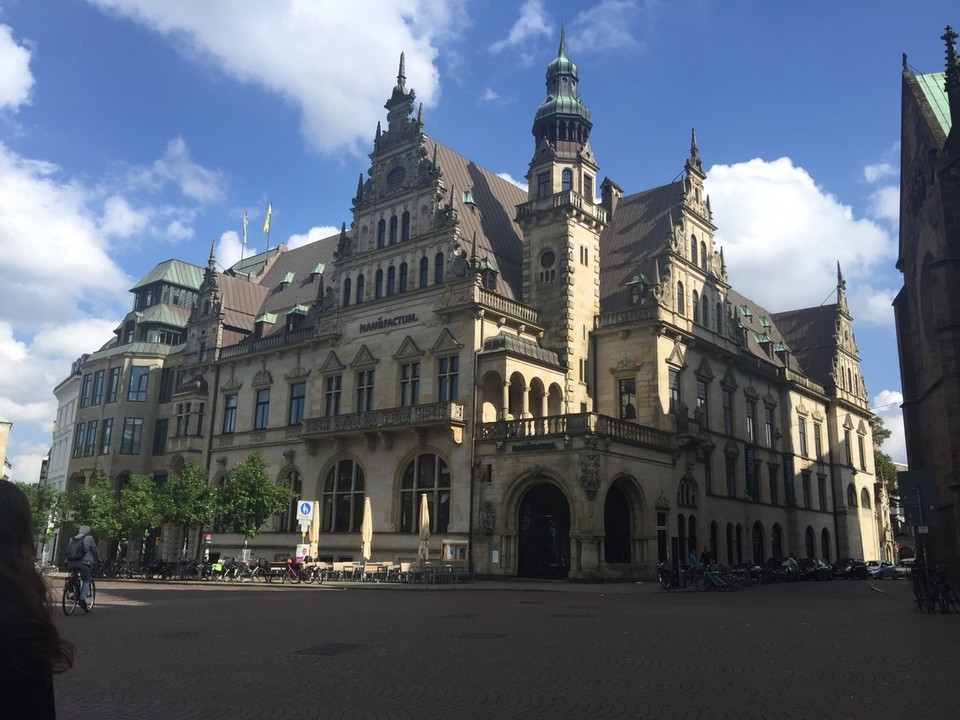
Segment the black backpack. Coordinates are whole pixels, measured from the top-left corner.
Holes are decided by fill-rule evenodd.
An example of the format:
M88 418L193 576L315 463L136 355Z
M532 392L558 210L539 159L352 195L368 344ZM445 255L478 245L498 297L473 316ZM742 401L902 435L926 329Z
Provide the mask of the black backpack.
M76 536L70 539L66 552L65 560L74 562L79 561L85 556L86 552L84 546L84 536Z

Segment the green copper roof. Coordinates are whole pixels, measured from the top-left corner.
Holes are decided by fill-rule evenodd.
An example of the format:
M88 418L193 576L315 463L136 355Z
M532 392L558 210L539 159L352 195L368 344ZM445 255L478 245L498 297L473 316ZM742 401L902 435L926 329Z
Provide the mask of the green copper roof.
M272 324L276 324L277 316L275 313L265 313L258 317L255 322L263 322Z
M951 126L951 116L948 96L944 88L946 74L941 72L915 76L921 89L945 135L949 134Z
M179 260L173 259L161 263L156 266L130 290L133 291L151 284L162 281L196 290L200 288L203 278L204 269Z

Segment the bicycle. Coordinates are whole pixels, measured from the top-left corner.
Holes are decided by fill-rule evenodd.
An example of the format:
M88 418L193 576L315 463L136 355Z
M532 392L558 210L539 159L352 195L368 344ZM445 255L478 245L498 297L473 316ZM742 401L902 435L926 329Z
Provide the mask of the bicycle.
M56 574L58 570L57 565L50 561L43 562L38 559L35 563L35 567L38 573L44 576L51 576Z
M80 595L82 584L82 579L79 570L73 569L66 580L62 594L62 608L65 615L69 616L73 614L80 602ZM91 578L89 582L89 587L84 612L88 613L93 609L96 599L96 586L95 581Z

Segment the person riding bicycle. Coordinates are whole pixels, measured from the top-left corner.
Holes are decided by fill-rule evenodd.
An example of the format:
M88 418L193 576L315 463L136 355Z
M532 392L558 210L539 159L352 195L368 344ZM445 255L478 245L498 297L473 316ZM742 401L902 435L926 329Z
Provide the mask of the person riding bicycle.
M78 603L83 609L87 609L86 599L89 593L91 570L94 564L101 561L99 552L89 526L84 525L79 528L78 534L71 539L71 545L78 541L80 548L73 555L74 560L70 556L72 551L68 545L66 566L68 571L78 570L82 583Z

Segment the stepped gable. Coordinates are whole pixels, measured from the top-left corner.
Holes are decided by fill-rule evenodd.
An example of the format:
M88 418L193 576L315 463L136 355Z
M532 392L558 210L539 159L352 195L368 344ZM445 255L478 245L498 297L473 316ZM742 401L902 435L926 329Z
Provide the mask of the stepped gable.
M626 283L636 276L641 274L652 283L656 282L655 259L669 250L669 239L672 235L671 214L683 201L683 183L679 181L621 198L610 223L600 237L600 312L605 313L622 311L631 307L630 289ZM665 270L662 262L659 270Z
M826 387L835 383L831 376L837 345L835 336L838 310L837 304L821 306L776 313L774 319L794 353L803 373L816 382Z
M481 262L485 257L498 273L496 293L520 302L522 295L522 235L515 219L517 206L527 201L527 191L487 170L440 143L424 136L427 157L432 157L436 149L437 163L442 171L442 181L448 193L452 192L454 197L446 199L457 212L461 230L461 248L471 254L474 236L477 242L477 255ZM470 192L477 207L473 210L465 204L463 196L466 191Z

